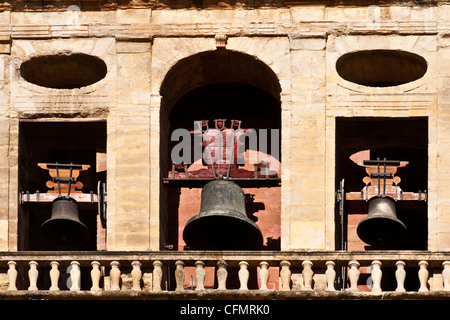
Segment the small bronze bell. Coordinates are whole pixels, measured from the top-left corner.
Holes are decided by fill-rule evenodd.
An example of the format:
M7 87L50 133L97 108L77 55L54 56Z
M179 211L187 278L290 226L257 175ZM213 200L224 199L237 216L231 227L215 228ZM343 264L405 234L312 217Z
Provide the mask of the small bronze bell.
M86 243L89 238L89 228L80 221L79 216L78 207L74 200L70 198L65 198L61 197L54 200L52 207L52 217L46 221L41 225L41 229L48 241L57 248L76 248Z
M243 191L239 186L232 182L223 180L214 180L204 186L201 193L201 206L200 213L190 219L185 226L183 233L184 240L189 248L197 250L251 250L262 248L263 237L259 227L251 220L247 216L245 206L245 196Z
M407 229L403 222L397 218L396 213L395 203L393 199L388 197L374 197L369 200L368 215L358 224L357 233L360 239L366 243L375 247L384 247L399 244L406 238L406 233Z

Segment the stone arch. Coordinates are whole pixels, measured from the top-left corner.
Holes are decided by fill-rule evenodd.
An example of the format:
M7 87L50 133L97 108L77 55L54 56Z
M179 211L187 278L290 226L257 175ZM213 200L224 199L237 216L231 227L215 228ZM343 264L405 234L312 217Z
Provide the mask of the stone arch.
M160 91L161 100L160 113L160 120L161 126L160 130L161 166L163 172L168 171L166 166L167 160L164 155L167 148L167 143L169 131L169 116L174 106L182 97L196 89L212 84L219 83L242 83L256 88L265 92L281 105L281 86L277 76L268 65L251 55L236 51L220 48L216 50L204 51L181 59L171 67L165 76L161 84Z
M161 84L160 91L161 100L160 111L160 162L161 174L164 178L169 171L170 154L169 150L171 125L173 126L170 116L172 111L182 109L196 112L198 118L202 113L195 110L195 97L200 97L204 94L214 97L217 92L224 92L224 96L243 96L247 95L256 97L265 104L261 109L263 113L269 110L273 116L275 110L275 117L268 116L277 124L267 128L276 128L281 129L281 87L279 79L273 70L265 63L254 56L241 52L221 48L214 50L203 51L181 59L172 66L166 74ZM164 233L169 219L168 217L167 196L166 190L161 190L160 220L161 224L160 233L161 246L175 243L167 239L168 235ZM254 113L258 115L259 111L254 101L253 106L249 106L245 114ZM242 109L234 108L234 111L227 110L229 114L240 116ZM247 102L252 100L247 97L243 100ZM265 124L261 124L261 128L266 128ZM227 118L231 120L240 118ZM195 118L194 120L203 120Z
M160 94L163 100L162 108L168 109L164 112L170 112L174 104L184 95L188 92L194 89L210 83L227 82L239 82L248 84L264 90L280 102L281 87L277 77L270 67L260 60L250 55L236 51L220 49L198 53L180 60L168 71L161 85Z

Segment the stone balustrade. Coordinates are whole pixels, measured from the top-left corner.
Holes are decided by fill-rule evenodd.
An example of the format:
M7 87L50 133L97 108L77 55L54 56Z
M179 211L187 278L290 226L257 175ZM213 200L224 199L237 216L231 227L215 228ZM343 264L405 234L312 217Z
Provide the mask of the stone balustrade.
M406 292L405 281L417 283L417 290L410 290L418 294L426 294L450 292L450 253L442 252L435 253L411 251L381 252L362 252L316 251L294 252L289 251L273 252L265 251L253 252L161 251L155 252L7 252L0 254L0 295L7 295L16 292L45 292L49 295L57 295L66 292L87 292L93 295L112 293L130 294L145 293L162 295L173 294L224 292L240 294L251 292L258 294L266 292L278 292L285 295L313 294L317 296L338 292L354 295L381 295L387 292L401 294ZM269 279L274 273L269 269L276 269L276 288L268 288ZM214 277L214 289L205 287L206 276ZM170 288L162 280L171 277L175 279L174 285ZM252 276L257 278L257 287L249 288L249 280ZM384 288L383 276L391 279L389 288ZM70 281L61 288L61 280L63 273ZM186 277L187 267L192 270L192 279L190 283ZM237 284L232 288L228 288L230 275ZM340 286L337 276L344 278Z

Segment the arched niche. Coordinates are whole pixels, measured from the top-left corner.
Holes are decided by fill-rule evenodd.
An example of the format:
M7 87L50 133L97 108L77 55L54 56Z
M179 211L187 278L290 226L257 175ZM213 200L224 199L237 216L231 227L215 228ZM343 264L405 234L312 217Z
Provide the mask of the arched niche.
M183 95L192 90L207 84L222 82L223 83L233 83L231 82L245 83L267 91L271 95L280 102L281 87L276 75L265 63L250 55L235 51L223 49L218 49L213 51L206 51L182 59L173 66L166 75L160 89L160 93L164 101L163 107L169 112L173 106Z
M107 67L105 62L101 59L95 56L79 53L75 53L64 55L44 55L33 57L20 65L20 74L25 80L38 86L55 89L74 89L88 86L101 80L107 75Z
M209 120L210 127L214 125L213 119L227 119L227 127L231 120L242 120L242 128L277 130L281 138L281 114L280 101L281 87L278 79L274 72L264 63L253 56L244 53L223 49L212 51L205 51L180 60L167 72L160 89L161 98L160 129L161 161L160 165L162 177L166 177L170 169L170 151L174 144L171 140L171 132L175 129L182 128L193 130L194 121ZM168 245L181 246L179 236L182 230L181 218L177 217L181 199L186 197L180 194L180 190L172 190L170 186L161 190L161 246ZM266 225L270 230L266 230L265 246L269 249L279 249L280 227L280 188L268 188L272 191L256 192L256 201L264 197L272 203L264 206L272 212L272 222L260 221L262 225ZM199 192L194 189L191 196L199 200L186 205L190 206L191 214L195 215L200 203ZM259 208L264 208L263 204L259 204ZM279 154L276 160L281 161ZM257 213L253 218L258 220ZM265 210L259 210L260 215ZM185 206L182 211L188 210ZM258 204L252 207L257 208Z
M415 81L423 77L427 70L427 61L421 56L410 52L399 50L362 50L343 54L336 62L336 70L341 77L346 80L360 85L372 87L387 87L400 85Z

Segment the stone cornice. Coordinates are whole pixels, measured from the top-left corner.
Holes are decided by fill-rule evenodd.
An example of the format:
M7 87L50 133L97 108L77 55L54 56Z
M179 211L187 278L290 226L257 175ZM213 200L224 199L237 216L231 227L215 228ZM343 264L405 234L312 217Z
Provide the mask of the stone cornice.
M136 8L165 9L191 9L195 10L202 9L208 10L217 9L254 9L285 8L299 6L310 5L341 6L339 7L352 6L367 6L371 5L386 6L398 5L407 6L432 6L441 4L450 3L450 1L428 0L322 0L276 0L266 1L244 0L140 0L86 0L75 3L84 11L102 11L123 9ZM73 2L64 0L44 1L33 0L29 1L17 0L7 0L0 3L0 12L5 11L66 11L69 6L74 4Z
M393 34L404 35L439 35L444 36L450 33L450 25L446 23L438 23L434 22L430 25L425 25L419 21L407 21L387 22L382 24L375 30L362 23L357 22L351 23L343 23L327 21L310 22L286 24L278 24L273 22L235 23L196 23L174 24L153 24L149 23L123 24L119 23L103 24L83 24L76 26L68 26L60 24L40 24L0 25L0 43L8 42L12 39L33 39L66 38L109 37L114 37L119 40L129 40L148 41L156 37L213 37L217 34L225 34L230 37L255 36L269 36L274 37L295 35L302 38L325 38L329 35L372 35L376 34L385 35Z
M293 6L297 4L306 4L312 1L266 1L265 9L278 3L284 9L272 11L281 13L270 16L260 15L249 10L248 21L236 17L243 17L240 12L249 8L250 1L234 1L233 8L237 8L239 3L242 9L225 11L214 15L229 15L229 19L215 20L212 14L209 22L205 13L197 15L197 11L188 9L181 10L177 20L169 19L163 9L168 0L142 2L138 0L133 2L126 1L122 2L109 1L88 1L78 2L79 8L84 14L79 23L67 22L62 14L67 12L67 6L71 3L66 1L45 2L39 1L10 1L8 6L0 6L0 11L7 10L0 15L0 43L8 43L13 39L73 38L100 37L114 37L120 40L150 41L156 37L213 37L218 34L223 34L229 37L240 36L289 36L293 34L305 38L327 37L329 35L369 35L373 34L386 35L392 34L403 35L437 35L444 36L450 33L450 23L438 14L438 9L428 10L426 5L430 6L436 4L436 1L426 0L419 2L424 6L425 10L415 8L413 14L408 11L413 9L404 8L404 19L381 19L376 25L369 23L365 15L357 14L346 20L340 11L348 9L340 7L316 7L316 14L303 20L308 13L308 7L299 11L292 9L290 14L286 6ZM380 5L388 3L406 6L416 3L411 1L372 1ZM121 8L141 8L141 13L131 12L125 16ZM335 4L339 1L319 1L315 4ZM181 1L170 2L175 9L177 3L189 3L193 1ZM34 12L30 19L24 19L28 12ZM362 0L356 3L369 3L370 1ZM216 2L203 0L203 4ZM48 16L48 12L55 12L54 16ZM223 0L220 8L226 8ZM100 10L91 14L89 10ZM446 1L438 4L443 5L450 2ZM345 1L346 6L353 1Z

